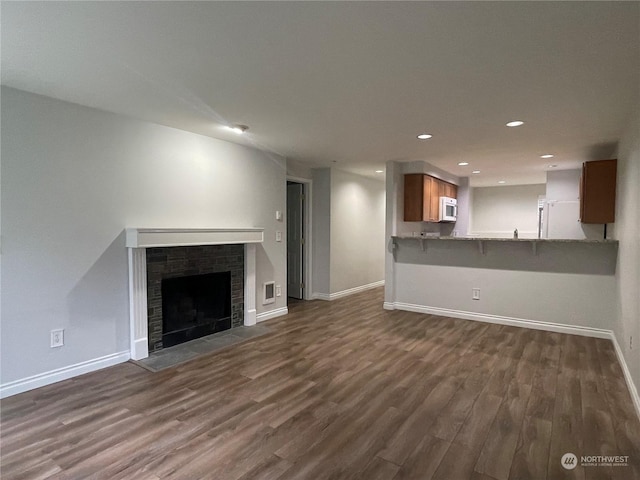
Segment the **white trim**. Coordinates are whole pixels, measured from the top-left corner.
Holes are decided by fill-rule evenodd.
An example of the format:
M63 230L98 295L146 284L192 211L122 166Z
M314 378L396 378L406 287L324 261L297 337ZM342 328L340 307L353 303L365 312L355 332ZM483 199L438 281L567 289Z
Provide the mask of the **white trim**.
M131 358L138 360L148 357L148 332L147 287L146 252L146 248L128 248L128 267L129 313L130 346Z
M231 244L262 243L264 239L264 228L243 228L209 229L149 228L126 228L126 246L130 248L139 248L185 246Z
M256 245L248 243L244 245L244 275L245 279L244 288L244 326L252 326L256 324L256 304L257 300L256 283Z
M387 301L383 302L383 309L388 310L395 310L395 306L393 302L385 302Z
M384 280L379 281L375 282L334 293L329 294L321 293L314 293L311 299L316 299L332 301L337 299L371 289L386 285Z
M256 318L257 322L260 322L288 314L288 307L282 307L280 308L257 314Z
M130 358L130 354L127 350L123 352L119 352L101 357L39 374L4 384L0 386L0 398L4 398L61 381L87 373L98 370L128 361Z
M562 324L525 319L473 312L463 311L397 302L393 302L394 309L441 316L457 318L511 326L570 334L599 338L611 339L612 332L609 330L587 327Z
M314 292L311 297L312 300L319 300L330 301L331 299L329 294Z
M633 380L627 365L622 351L615 335L612 331L611 333L611 339L614 345L617 357L622 368L625 380L637 415L640 420L640 397L638 393L638 390Z

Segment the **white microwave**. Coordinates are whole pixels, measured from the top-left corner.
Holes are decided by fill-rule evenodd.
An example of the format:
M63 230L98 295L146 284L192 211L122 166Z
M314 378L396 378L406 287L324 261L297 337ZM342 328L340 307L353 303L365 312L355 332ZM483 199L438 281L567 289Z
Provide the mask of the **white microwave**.
M439 222L455 222L457 217L457 200L454 198L446 197L442 196L444 197L440 197L440 203Z

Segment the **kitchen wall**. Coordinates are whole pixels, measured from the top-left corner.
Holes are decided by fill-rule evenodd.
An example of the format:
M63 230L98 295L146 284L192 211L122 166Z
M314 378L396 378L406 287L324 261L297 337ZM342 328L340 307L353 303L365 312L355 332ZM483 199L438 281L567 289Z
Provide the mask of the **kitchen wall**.
M127 256L123 232L126 227L265 227L265 241L257 250L257 286L272 279L283 286L283 296L267 307L257 302L258 314L286 307L286 242L275 242L275 230L284 230L284 224L275 220L275 210L286 210L284 158L259 150L3 87L2 92L2 190L2 334L1 381L3 385L35 376L42 379L56 369L67 371L121 358L128 352L129 330L127 276ZM65 328L65 346L53 349L48 346L51 329Z
M313 241L313 288L315 297L329 300L369 286L381 284L384 278L384 225L385 191L383 181L369 178L332 168L313 169L313 222L314 226Z
M613 225L613 237L619 241L619 251L616 275L617 287L615 308L609 316L613 324L613 329L623 354L636 390L636 402L639 402L638 391L640 384L640 221L640 104L635 109L634 116L629 123L619 145L617 171L617 198L616 221ZM635 404L640 416L640 403ZM634 347L630 346L632 336Z
M520 238L537 238L538 232L538 196L545 196L545 184L535 185L500 186L492 187L473 187L470 226L469 233L474 236L500 238L511 238L516 227Z

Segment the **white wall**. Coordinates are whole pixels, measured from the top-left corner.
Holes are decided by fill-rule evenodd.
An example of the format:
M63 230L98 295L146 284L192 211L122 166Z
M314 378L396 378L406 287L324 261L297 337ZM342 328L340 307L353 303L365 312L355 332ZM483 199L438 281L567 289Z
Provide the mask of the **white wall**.
M573 169L571 170L559 170L561 171L551 170L547 171L546 178L546 200L551 201L577 201L580 197L580 189L581 169Z
M275 243L275 231L285 227L275 220L274 210L285 210L285 168L283 158L238 145L3 87L2 92L2 355L1 380L3 384L128 350L127 254L123 234L124 227L265 227L265 241L257 251L257 291L265 281L274 280L286 288L286 243ZM50 329L65 328L65 346L54 349L49 348ZM286 306L286 291L273 305L264 306L257 302L258 313Z
M616 274L617 286L617 317L613 326L615 334L621 348L636 389L640 387L640 105L635 110L634 117L629 123L619 145L617 172L617 196L616 221L614 225L613 237L619 240L619 254ZM630 348L630 339L633 335L633 349Z
M482 237L508 238L513 236L514 229L518 229L519 238L537 238L538 226L538 197L545 194L545 184L527 185L488 187L479 187L473 188L470 227L470 234Z
M331 267L330 290L332 294L382 281L384 277L384 242L385 188L383 182L335 169L331 169Z

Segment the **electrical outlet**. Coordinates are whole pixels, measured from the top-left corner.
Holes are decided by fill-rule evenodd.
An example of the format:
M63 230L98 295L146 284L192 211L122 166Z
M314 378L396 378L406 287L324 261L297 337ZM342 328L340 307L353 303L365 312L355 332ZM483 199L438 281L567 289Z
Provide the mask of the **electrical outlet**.
M282 232L280 231L276 231L276 240L277 242L281 242L282 240Z
M475 300L480 300L480 288L472 288L472 299Z
M51 330L50 335L50 347L53 348L60 347L64 345L64 329L54 329L56 330Z
M280 285L276 285L275 288L275 293L277 297L280 297L282 294L281 290L281 286Z

